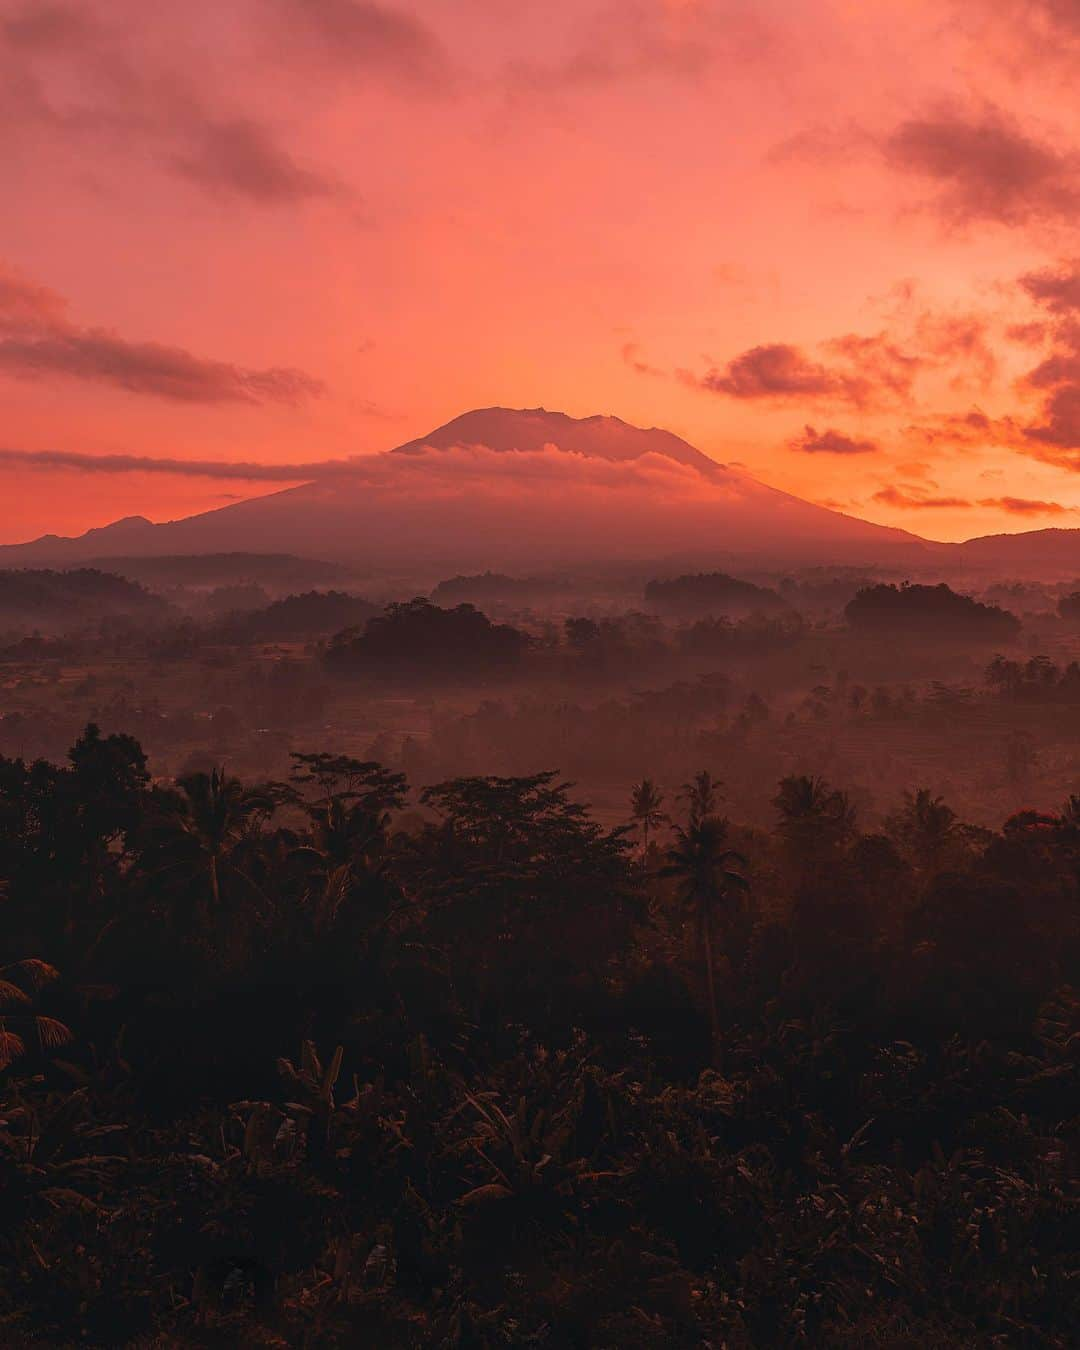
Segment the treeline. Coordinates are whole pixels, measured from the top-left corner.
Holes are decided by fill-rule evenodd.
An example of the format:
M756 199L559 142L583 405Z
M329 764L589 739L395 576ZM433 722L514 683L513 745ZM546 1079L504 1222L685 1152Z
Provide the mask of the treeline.
M996 831L969 828L931 791L907 793L879 831L865 832L846 793L813 777L790 776L776 787L773 831L748 830L722 814L739 789L702 772L680 789L628 783L626 827L601 828L556 775L454 778L412 793L401 773L336 754L295 754L290 781L245 785L220 770L155 785L137 741L87 728L63 766L0 758L0 998L4 999L0 1091L0 1326L10 1346L257 1344L448 1346L1075 1345L1077 1337L1075 1126L1080 1020L1080 799L1051 815L1019 814Z
M40 570L0 570L0 626L26 623L51 628L81 628L90 622L104 617L121 615L162 618L170 609L165 602L136 582L91 567L66 571Z

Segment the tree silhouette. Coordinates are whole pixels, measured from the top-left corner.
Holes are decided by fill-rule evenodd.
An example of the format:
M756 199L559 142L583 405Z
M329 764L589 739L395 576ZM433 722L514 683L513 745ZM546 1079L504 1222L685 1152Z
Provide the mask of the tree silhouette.
M708 770L701 770L682 786L678 799L687 803L688 821L691 826L700 822L705 818L716 814L722 794L722 781L714 778Z
M920 788L912 792L905 792L903 803L899 811L886 820L886 830L924 875L940 867L957 835L957 822L955 814L941 796L934 796L929 788Z
M244 866L241 851L243 844L255 845L263 821L273 814L278 802L271 792L245 788L239 780L227 776L223 768L187 775L178 781L178 792L168 795L150 829L159 855L154 876L168 889L187 896L194 915L207 922L223 914L228 879L239 880L249 896L259 888Z
M792 860L808 874L814 874L830 861L835 859L853 836L855 825L855 812L845 793L833 789L822 779L815 776L788 776L781 781L773 803L779 814L779 833Z
M632 818L640 827L642 834L642 846L641 859L643 869L647 864L650 832L658 829L669 820L663 809L664 797L652 779L644 778L633 787L631 794L631 810Z
M714 1058L719 1054L720 1030L715 983L712 931L712 916L714 908L737 891L744 891L749 887L745 877L733 867L746 867L745 859L735 851L725 847L728 829L727 821L709 815L685 828L676 826L674 842L660 875L677 879L685 900L694 908L700 941L708 995L711 1034Z

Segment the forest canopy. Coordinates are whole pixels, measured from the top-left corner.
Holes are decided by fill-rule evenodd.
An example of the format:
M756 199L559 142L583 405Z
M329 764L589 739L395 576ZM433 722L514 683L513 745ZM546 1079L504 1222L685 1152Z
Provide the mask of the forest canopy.
M535 1347L886 1346L1075 1345L1080 1323L1075 1273L1077 1205L1071 1172L1080 1044L1080 798L975 830L927 787L906 792L878 830L864 831L849 793L815 775L788 775L775 787L773 830L748 830L722 813L739 788L704 769L684 784L628 783L624 825L600 826L557 773L447 778L413 793L402 774L336 751L295 752L287 781L244 782L217 768L154 784L137 741L87 728L64 765L0 758L0 1254L0 1329L11 1347L241 1345Z

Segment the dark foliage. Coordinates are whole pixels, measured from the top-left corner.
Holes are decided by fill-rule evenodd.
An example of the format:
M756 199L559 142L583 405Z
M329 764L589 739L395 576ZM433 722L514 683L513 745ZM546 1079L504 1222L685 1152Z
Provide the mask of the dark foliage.
M957 593L943 583L935 586L904 584L899 586L883 584L861 589L845 608L848 625L857 630L908 637L919 636L963 640L1008 641L1020 631L1020 621L1008 612Z
M716 614L743 616L755 613L782 614L791 612L789 604L775 591L720 572L714 572L651 580L645 586L644 597L647 605L663 613L692 617Z
M1073 1346L1080 1335L1076 1117L1080 1039L1080 800L1054 814L1017 814L999 832L970 830L930 791L909 792L879 834L862 834L848 795L816 777L788 776L775 792L776 831L770 836L715 816L720 785L703 770L678 797L687 819L666 837L662 793L648 780L634 788L634 818L654 831L643 844L596 823L555 773L457 778L423 789L412 809L403 775L341 753L295 753L290 781L245 785L220 769L154 785L137 742L88 728L63 766L0 758L0 1342L7 1346L605 1347Z
M303 594L291 595L249 612L233 615L222 624L221 633L224 640L238 643L298 640L333 634L349 628L360 628L381 611L377 606L359 597L338 591L311 591Z
M390 604L384 613L369 620L362 633L351 629L338 634L329 645L326 658L330 669L376 678L417 683L506 675L519 666L528 647L528 638L512 626L494 623L472 605L464 604L445 610L420 597L408 603Z

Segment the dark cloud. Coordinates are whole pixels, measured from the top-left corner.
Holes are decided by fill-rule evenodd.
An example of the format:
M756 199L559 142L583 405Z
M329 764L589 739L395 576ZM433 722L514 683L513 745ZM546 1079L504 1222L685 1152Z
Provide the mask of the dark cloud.
M833 397L848 401L858 401L866 391L862 383L834 372L810 358L799 348L789 344L775 343L755 347L734 358L724 368L712 368L699 378L688 371L680 373L686 381L704 390L740 399L775 399Z
M0 372L25 377L61 375L119 387L129 391L188 403L267 402L295 404L321 393L321 384L301 371L289 368L249 369L229 363L197 357L184 349L153 342L132 342L101 330L77 329L72 331L0 339Z
M922 494L921 490L907 492L895 486L889 486L873 494L872 500L881 504L906 509L915 509L970 508L974 503L961 498L942 496L936 497Z
M1026 436L1038 457L1072 468L1080 467L1070 457L1058 455L1058 451L1080 451L1080 270L1075 263L1064 263L1056 267L1026 274L1019 279L1020 288L1051 317L1046 327L1050 343L1050 352L1027 373L1024 382L1028 388L1043 395L1042 420L1026 428Z
M1058 348L1033 368L1026 377L1027 384L1036 389L1058 389L1062 386L1076 384L1080 379L1080 331L1071 326L1058 332Z
M1038 219L1071 218L1080 202L1077 157L1031 137L998 110L991 107L976 117L948 110L901 123L881 145L887 162L895 170L924 177L940 188L935 205L945 217L957 223L987 220L1012 225Z
M1021 276L1019 283L1021 288L1037 303L1052 313L1062 315L1080 310L1080 266L1074 262L1054 268L1047 268Z
M701 376L688 371L679 371L681 380L701 390L744 400L835 402L861 407L908 398L915 376L924 363L921 358L908 355L883 334L869 337L851 334L821 344L830 357L828 361L815 360L800 348L784 342L757 346L736 357L721 368L714 367Z
M256 369L194 355L183 348L150 341L131 341L103 329L78 326L68 321L65 302L53 291L0 269L0 372L23 378L66 376L181 402L213 404L227 402L296 404L321 393L322 384L300 370L283 367Z
M1046 402L1043 413L1045 421L1026 429L1026 434L1032 441L1048 447L1055 447L1062 450L1080 451L1080 387L1072 384L1055 391ZM1051 461L1075 469L1080 469L1080 463L1055 456Z
M1019 498L1010 496L993 498L980 500L978 504L983 507L999 509L1008 513L1022 516L1039 515L1059 515L1072 513L1072 508L1068 508L1057 502Z
M334 177L297 161L277 129L255 111L237 111L235 88L216 88L211 62L192 63L189 50L178 44L175 51L144 42L138 24L102 23L76 8L26 6L0 21L0 122L8 139L24 138L34 147L51 141L70 151L90 147L129 157L134 152L217 200L272 207L347 195ZM96 153L95 164L98 173L108 161Z
M853 438L831 428L820 432L808 423L801 433L788 444L791 449L805 453L822 453L842 455L851 455L877 452L879 447L876 442L866 439Z
M169 163L178 173L196 183L212 195L241 198L260 204L276 205L336 195L341 188L329 177L301 167L277 141L265 125L247 118L235 118L230 120L198 122L190 128L188 147L184 151L168 156Z
M448 57L440 41L411 10L364 0L274 0L290 34L326 63L353 70L365 69L381 76L390 75L435 88L445 83L449 73ZM296 47L290 47L290 55L295 59Z

